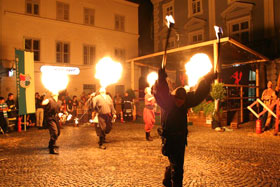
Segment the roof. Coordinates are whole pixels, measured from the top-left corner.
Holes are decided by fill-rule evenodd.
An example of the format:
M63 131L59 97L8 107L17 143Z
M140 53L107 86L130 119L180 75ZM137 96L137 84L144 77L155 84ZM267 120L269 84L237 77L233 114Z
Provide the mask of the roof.
M220 39L220 62L222 68L229 67L236 65L246 64L251 63L265 62L269 60L268 58L264 56L235 40L229 37L225 37ZM184 64L189 61L190 57L197 53L206 53L213 62L214 56L214 47L218 40L211 40L205 42L194 44L172 49L167 50L167 61L166 70L172 71L184 68ZM143 56L142 56L127 60L126 62L130 62L134 61L135 65L148 67L153 68L160 68L164 51L159 52Z

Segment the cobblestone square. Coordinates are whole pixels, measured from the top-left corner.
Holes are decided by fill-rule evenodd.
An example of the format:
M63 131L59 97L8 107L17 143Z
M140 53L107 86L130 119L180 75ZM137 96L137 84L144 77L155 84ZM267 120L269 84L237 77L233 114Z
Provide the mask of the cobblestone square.
M48 129L40 130L32 128L20 133L16 132L0 136L0 186L45 186L93 186L97 187L114 186L126 187L131 186L149 186L153 187L162 186L163 173L168 163L167 158L161 155L160 148L161 141L156 132L158 125L154 127L152 134L154 141L149 142L145 140L143 124L126 123L122 124L116 123L107 138L106 150L99 149L97 143L98 139L92 126L84 125L79 127L65 126L58 142L60 155L50 155L47 148L49 137ZM280 186L280 136L274 136L269 132L259 135L255 134L254 123L241 125L241 128L228 132L216 132L208 127L194 126L189 126L189 144L186 151L184 172L184 186Z

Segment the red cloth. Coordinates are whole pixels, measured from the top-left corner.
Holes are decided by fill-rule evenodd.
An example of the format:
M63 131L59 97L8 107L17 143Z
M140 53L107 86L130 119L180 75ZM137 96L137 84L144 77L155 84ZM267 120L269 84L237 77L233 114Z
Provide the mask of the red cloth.
M145 130L146 132L150 132L152 129L155 122L155 113L153 108L155 107L155 99L152 95L148 94L146 94L145 97L145 107L143 113L143 118L145 125Z

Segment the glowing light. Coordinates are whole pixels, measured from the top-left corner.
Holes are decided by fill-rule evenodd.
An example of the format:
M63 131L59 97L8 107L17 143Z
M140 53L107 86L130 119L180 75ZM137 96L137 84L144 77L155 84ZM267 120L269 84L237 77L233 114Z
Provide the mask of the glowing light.
M167 27L169 28L170 27L170 23L174 24L175 22L174 17L173 19L172 15L166 15L166 17L165 17L167 21Z
M64 73L60 73L56 71L46 71L48 72L43 72L42 75L41 79L43 84L45 87L47 89L54 94L58 94L60 90L61 91L67 88L67 87L69 80L68 75Z
M66 120L69 121L72 117L72 115L70 114L68 115Z
M158 74L156 72L152 72L148 74L147 78L147 82L148 82L150 87L152 87L155 83L157 79L158 81Z
M43 67L42 65L40 69L42 73L47 72L51 72L49 71L54 72L65 73L69 75L78 75L80 73L80 69L76 67L71 67L55 66L50 66L44 65Z
M99 80L102 87L106 88L108 85L116 83L121 78L122 72L123 69L121 64L119 62L115 62L109 57L103 57L96 65L96 71L95 78L97 78Z
M198 53L191 57L190 61L185 64L186 73L188 77L188 81L189 87L193 87L194 86L198 83L199 79L208 73L209 73L212 68L212 64L209 58L206 54L202 53Z

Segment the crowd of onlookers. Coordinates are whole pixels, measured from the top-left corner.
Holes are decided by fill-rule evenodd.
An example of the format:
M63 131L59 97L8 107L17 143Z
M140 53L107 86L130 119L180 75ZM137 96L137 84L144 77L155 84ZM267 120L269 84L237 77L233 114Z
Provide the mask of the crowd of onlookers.
M79 123L88 123L92 117L92 113L94 110L92 107L92 100L93 94L83 94L79 97L75 95L71 97L65 92L59 95L59 99L61 103L61 113L68 115L71 114L72 118L68 121L61 118L60 120L61 128L66 123L75 124L74 121L75 119L79 119ZM18 105L14 98L14 94L10 93L9 92L7 100L4 99L4 97L0 97L0 123L1 127L0 129L2 133L8 132L11 128L11 126L17 128L18 112ZM133 99L127 91L124 95L116 94L113 98L110 93L106 93L112 98L116 110L118 119L122 122L124 122L124 118L128 118L125 120L129 120L132 118L133 104ZM46 98L45 94L40 95L37 91L35 94L35 102L36 112L33 114L28 114L26 117L26 123L27 127L34 126L38 127L40 129L47 128L44 118L44 107L41 102ZM22 117L22 122L24 120Z
M0 99L0 129L1 133L5 133L7 132L9 127L15 125L17 118L17 108L16 103L14 99L14 94L10 93L9 93L6 101L5 98L1 96Z

